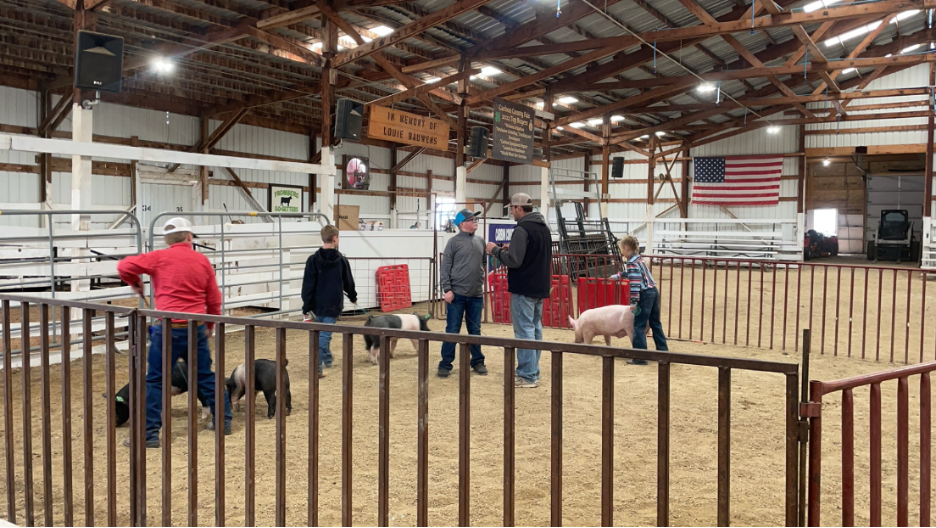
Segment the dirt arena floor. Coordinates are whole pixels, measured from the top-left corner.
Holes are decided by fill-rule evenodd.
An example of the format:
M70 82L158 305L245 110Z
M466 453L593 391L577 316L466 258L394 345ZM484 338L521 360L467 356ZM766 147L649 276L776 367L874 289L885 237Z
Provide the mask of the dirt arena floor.
M734 371L732 377L731 522L736 525L780 525L784 519L784 376ZM671 524L676 525L712 525L716 524L717 462L717 371L710 367L672 366L671 437ZM655 525L656 501L657 369L616 363L614 518L617 525ZM601 362L597 358L566 356L564 372L564 524L597 526L600 522ZM486 348L488 377L471 376L471 523L477 526L502 524L503 380L504 351ZM545 352L541 361L544 383L538 388L516 390L516 525L549 525L550 496L550 355ZM401 340L391 364L390 524L411 527L416 523L416 356L411 344ZM435 378L440 344L430 345L429 416L429 520L432 525L456 525L458 510L458 377ZM370 365L361 337L354 340L354 407L353 522L362 525L376 525L378 393L377 367ZM306 525L308 414L308 333L290 331L287 336L293 412L287 419L287 525ZM332 343L337 358L320 388L320 524L333 526L341 523L341 370L340 337ZM74 491L76 523L85 521L81 360L72 363L73 438L61 438L61 366L52 367L52 403L53 501L56 524L63 523L63 441L72 441L74 457ZM840 400L833 398L826 404L823 453L823 524L840 524ZM266 403L260 396L256 411L257 525L274 523L274 421L266 419ZM227 437L225 482L228 526L244 523L244 410L235 414L232 436ZM94 505L97 524L106 520L105 438L104 357L94 356ZM176 397L173 412L173 524L187 525L187 443L185 397ZM896 523L896 383L884 384L884 524ZM856 523L868 524L868 390L856 390ZM215 500L214 436L198 429L199 524L213 524ZM810 378L829 380L893 368L888 363L813 354ZM794 352L676 341L670 347L678 352L799 362ZM42 523L42 468L39 369L32 369L33 453L37 523ZM919 488L918 381L911 382L910 476L911 524L917 523ZM16 498L21 522L24 503L22 438L21 373L14 372ZM117 524L129 524L128 450L119 445L130 430L117 430ZM161 508L161 450L147 452L148 522L159 525ZM243 361L243 334L226 337L225 372ZM260 329L256 339L258 358L274 358L274 333ZM483 335L512 337L510 326L484 324ZM545 329L545 340L572 341L569 330ZM127 357L117 356L118 388L127 380ZM444 330L444 320L430 322L432 330ZM615 340L614 346L628 346L627 340ZM0 475L5 475L5 460L0 459ZM666 304L668 276L662 286ZM362 325L362 317L344 322Z

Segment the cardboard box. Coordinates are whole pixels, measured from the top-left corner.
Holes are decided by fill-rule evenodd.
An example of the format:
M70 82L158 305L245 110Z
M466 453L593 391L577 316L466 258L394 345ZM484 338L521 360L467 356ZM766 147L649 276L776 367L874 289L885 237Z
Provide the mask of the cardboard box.
M334 220L339 230L352 231L359 231L359 206L344 205L340 205L335 208L335 216Z

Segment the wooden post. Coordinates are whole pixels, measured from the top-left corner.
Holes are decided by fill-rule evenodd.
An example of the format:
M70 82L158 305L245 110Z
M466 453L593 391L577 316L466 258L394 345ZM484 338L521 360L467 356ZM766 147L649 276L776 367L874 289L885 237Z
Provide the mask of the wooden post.
M590 181L588 175L590 169L591 157L591 151L584 153L583 160L584 184L583 190L588 193L590 189ZM590 199L586 197L584 200L584 208L586 219L588 215L588 210L590 203Z
M503 166L503 177L504 185L503 198L503 202L504 206L509 205L512 194L510 190L510 168L511 164L509 162L505 162Z
M208 199L209 189L209 168L206 166L200 166L201 196L201 205L204 206ZM210 127L210 120L206 115L202 115L200 119L200 144L205 145L210 135L209 131ZM207 153L207 148L202 151Z
M924 206L923 217L930 217L932 212L932 193L934 142L934 114L930 108L927 126L927 141L925 167L924 198ZM931 87L936 86L936 63L930 63L929 82Z
M316 179L316 174L310 172L309 177L309 187L308 210L310 212L315 210L316 196L316 190L317 184ZM309 140L309 159L311 163L316 157L317 146L316 143L316 134L314 131L310 133ZM320 160L320 154L318 156Z
M337 26L323 15L322 20L324 38L323 43L323 54L325 61L322 73L322 144L323 148L332 146L333 141L332 128L332 112L335 104L334 97L334 89L337 79L337 70L333 68L333 63L337 50Z
M655 157L655 150L659 141L658 137L654 134L651 134L650 141L650 155L648 159L648 176L647 203L650 208L654 203L655 199L654 192L654 175L656 162Z
M683 158L687 158L682 161L682 175L679 200L681 201L683 206L679 209L683 218L688 218L688 206L690 202L689 192L689 167L690 149L686 148L682 153Z
M399 145L395 144L390 149L391 159L391 166L389 186L389 190L391 193L389 197L390 203L390 211L392 216L394 211L397 209L397 198L396 194L397 186L397 174L398 170L395 170L399 161L398 151Z
M798 146L798 152L801 154L798 161L798 180L797 213L800 214L804 213L806 180L807 166L807 161L805 158L805 125L800 125L799 129Z

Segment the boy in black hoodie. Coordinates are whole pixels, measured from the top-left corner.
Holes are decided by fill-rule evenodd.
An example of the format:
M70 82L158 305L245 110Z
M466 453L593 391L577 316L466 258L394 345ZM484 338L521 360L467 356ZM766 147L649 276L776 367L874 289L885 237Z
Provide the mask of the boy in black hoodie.
M302 311L307 322L312 320L310 314L314 315L316 322L334 324L343 310L343 299L342 290L347 294L352 303L356 303L357 297L354 281L348 260L337 250L339 239L339 231L334 225L326 225L321 231L323 247L307 259L302 285L301 296L303 303ZM332 367L333 358L330 350L331 332L321 332L319 339L319 377L325 377L321 369Z

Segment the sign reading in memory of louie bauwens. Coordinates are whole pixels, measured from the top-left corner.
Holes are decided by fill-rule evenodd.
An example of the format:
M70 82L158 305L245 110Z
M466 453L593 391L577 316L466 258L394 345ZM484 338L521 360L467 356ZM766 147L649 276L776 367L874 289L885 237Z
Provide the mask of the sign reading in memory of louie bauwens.
M443 121L396 110L380 106L371 106L367 134L371 138L446 151L448 146L450 127Z
M534 137L534 109L526 106L495 98L493 102L494 110L493 158L498 160L529 164L533 161Z

